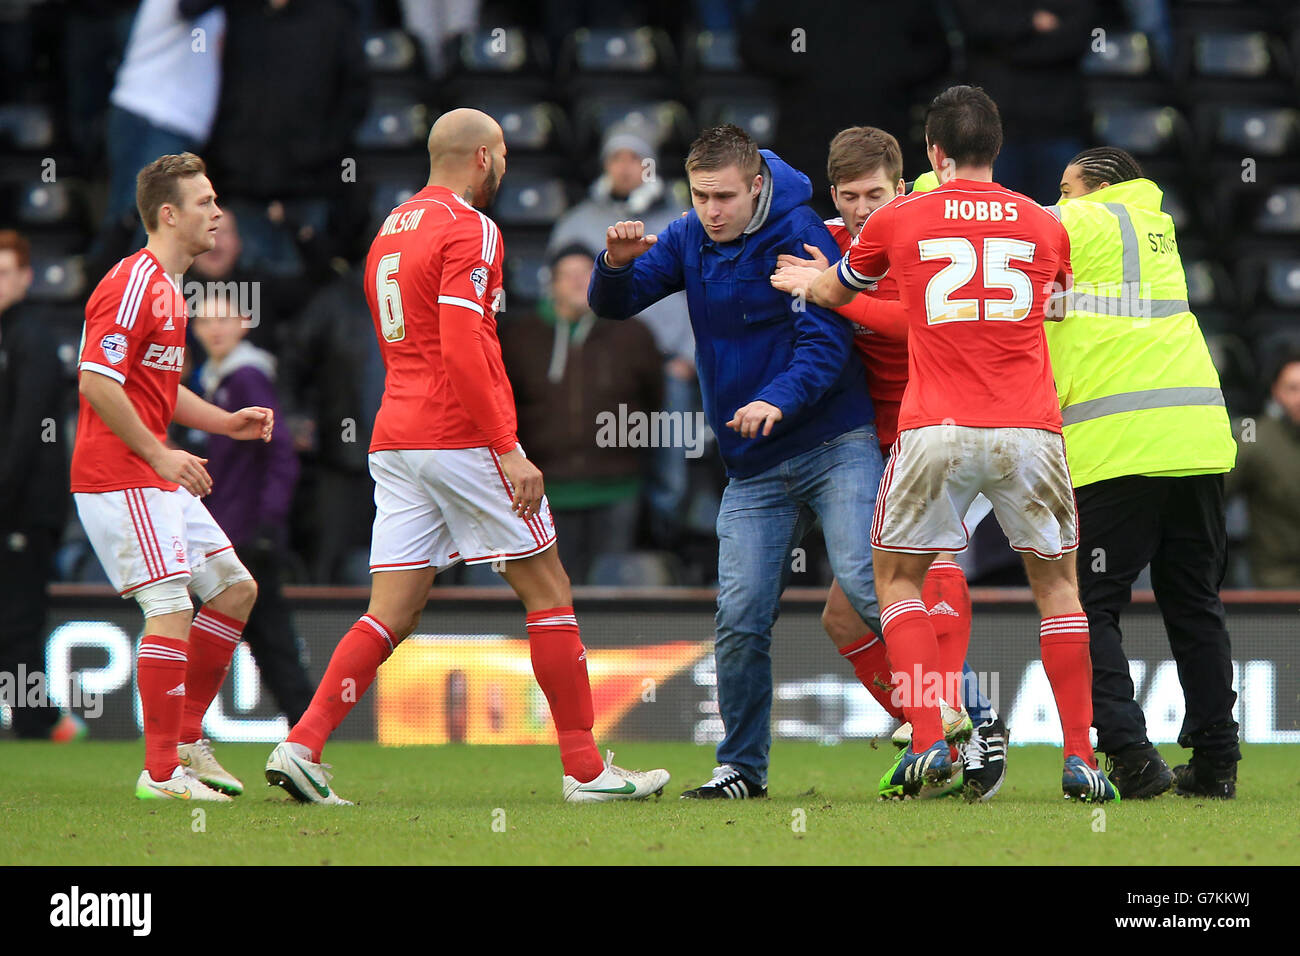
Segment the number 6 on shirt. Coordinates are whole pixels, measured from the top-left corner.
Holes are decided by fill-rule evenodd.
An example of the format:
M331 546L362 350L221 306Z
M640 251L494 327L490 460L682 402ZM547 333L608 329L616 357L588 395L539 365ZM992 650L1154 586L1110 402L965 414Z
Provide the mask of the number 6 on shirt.
M393 342L400 341L405 338L404 316L400 288L397 281L393 276L399 269L400 252L395 252L383 256L378 262L376 270L376 298L381 321L382 333L386 341Z

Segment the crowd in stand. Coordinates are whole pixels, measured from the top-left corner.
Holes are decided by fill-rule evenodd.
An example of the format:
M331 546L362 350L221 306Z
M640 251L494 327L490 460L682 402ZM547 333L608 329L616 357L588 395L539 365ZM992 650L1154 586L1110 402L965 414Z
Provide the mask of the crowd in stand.
M97 580L98 566L66 507L67 422L76 397L69 364L56 361L57 336L36 336L32 327L79 328L75 301L26 301L34 249L72 254L89 285L144 240L134 207L135 171L160 154L190 150L205 157L224 212L216 249L198 258L186 281L196 283L187 384L218 404L276 406L278 440L252 454L178 431L175 441L202 449L217 485L209 505L260 581L364 584L372 504L366 450L384 379L359 268L377 224L378 181L356 173L357 139L377 96L404 84L430 104L452 105L460 38L508 27L535 42L548 90L571 60L575 29L654 27L683 48L702 31L734 38L740 69L726 78L734 92L750 81L776 104L777 125L765 143L810 177L825 208L825 146L840 127L867 121L900 133L909 180L924 169L915 106L955 76L984 84L1003 107L1007 141L998 178L1045 203L1055 200L1056 178L1073 152L1093 142L1078 62L1100 17L1146 28L1159 66L1173 55L1167 3L1045 0L1027 14L1021 2L813 4L798 14L810 56L792 38L788 5L756 0L632 3L333 0L5 0L0 7L6 100L43 106L57 126L48 151L82 186L83 222L71 236L55 227L0 233L0 448L0 530L8 557L50 553L62 580ZM658 231L690 207L679 188L681 144L649 124L618 116L565 171L571 194L558 217L515 230L503 221L505 247L536 248L541 280L509 289L499 335L518 404L520 440L544 473L566 567L576 583L714 583L718 552L713 528L723 476L714 445L704 434L698 447L603 447L596 439L599 414L670 412L689 429L701 411L692 331L680 293L627 324L597 321L586 302L587 281L609 224L632 218ZM1249 561L1233 565L1236 583L1300 587L1300 356L1262 372L1232 413L1249 421L1230 488L1248 501ZM384 30L412 37L418 69L376 86L370 40ZM40 150L0 147L5 184L40 179ZM860 115L845 106L868 68L874 106ZM21 416L43 402L61 440L52 441ZM827 584L830 571L815 553L794 583ZM491 569L459 570L450 583L495 584ZM576 115L588 88L573 84L569 114ZM996 540L987 546L989 569L1007 552ZM852 16L872 25L870 31L844 29ZM407 191L423 185L414 163Z

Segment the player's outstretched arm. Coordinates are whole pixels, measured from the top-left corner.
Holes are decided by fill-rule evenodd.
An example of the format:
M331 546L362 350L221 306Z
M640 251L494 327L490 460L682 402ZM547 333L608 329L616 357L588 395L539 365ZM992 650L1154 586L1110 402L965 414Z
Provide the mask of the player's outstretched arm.
M259 439L269 443L273 431L274 417L271 409L258 406L247 407L231 413L204 400L184 386L179 386L173 421L183 426L239 440Z
M84 368L80 375L79 390L110 430L151 467L164 480L179 484L198 497L203 497L211 491L212 481L205 468L206 461L180 449L168 448L144 425L121 384L105 375Z
M815 266L793 264L806 261L782 256L794 261L780 264L770 279L771 285L780 291L796 296L803 296L806 301L812 304L832 308L838 308L852 301L857 292L844 286L839 280L834 266L817 270Z

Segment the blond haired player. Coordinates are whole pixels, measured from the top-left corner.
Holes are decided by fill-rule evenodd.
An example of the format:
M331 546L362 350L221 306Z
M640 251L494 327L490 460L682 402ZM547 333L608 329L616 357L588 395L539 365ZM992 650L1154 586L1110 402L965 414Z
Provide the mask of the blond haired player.
M221 213L203 161L192 153L162 156L138 173L137 203L148 238L145 248L121 261L101 280L87 302L79 366L80 411L71 467L71 489L85 531L114 588L137 601L146 617L136 662L147 756L135 790L137 798L228 801L243 785L217 762L201 732L202 718L220 687L257 594L256 585L233 551L231 543L199 500L213 488L204 460L165 444L170 422L237 439L271 439L273 413L259 406L228 413L180 385L188 313L177 281L198 255L212 249ZM203 605L195 616L189 592L197 595Z

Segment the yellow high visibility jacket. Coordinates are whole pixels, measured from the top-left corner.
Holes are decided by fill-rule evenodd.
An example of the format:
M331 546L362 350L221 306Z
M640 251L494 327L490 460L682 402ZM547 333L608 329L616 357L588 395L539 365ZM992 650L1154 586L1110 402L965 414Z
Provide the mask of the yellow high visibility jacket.
M1070 238L1073 287L1064 321L1044 323L1062 413L1067 457L1075 488L1121 476L1180 476L1228 472L1234 466L1236 450L1217 373L1194 315L1189 311L1185 275L1178 252L1173 220L1160 210L1162 193L1151 180L1139 179L1116 184L1049 208L1063 223Z

